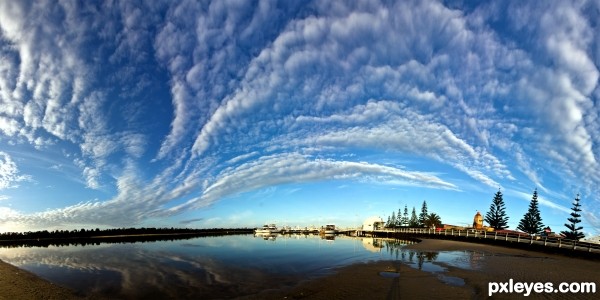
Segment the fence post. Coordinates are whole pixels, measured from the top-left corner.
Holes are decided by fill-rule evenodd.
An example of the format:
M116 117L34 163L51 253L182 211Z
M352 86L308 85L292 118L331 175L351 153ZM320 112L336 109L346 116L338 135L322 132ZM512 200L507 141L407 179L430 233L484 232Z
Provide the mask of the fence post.
M533 235L531 235L530 238L530 246L533 242Z
M467 229L466 234L467 239L468 237L468 235L469 231Z
M592 246L591 245L593 244L590 243L589 242L588 247L589 245L588 252L591 252Z
M561 239L560 238L558 239L559 243L558 247L561 248Z
M517 242L520 242L520 234L518 234L518 237Z
M488 230L484 231L484 238L487 238L487 231Z
M547 237L545 237L544 242L544 246L547 246Z
M497 231L495 231L494 240L498 239L497 238Z
M576 248L576 242L574 239L573 244L573 250L577 249Z
M505 240L506 242L508 239L508 233L506 233Z

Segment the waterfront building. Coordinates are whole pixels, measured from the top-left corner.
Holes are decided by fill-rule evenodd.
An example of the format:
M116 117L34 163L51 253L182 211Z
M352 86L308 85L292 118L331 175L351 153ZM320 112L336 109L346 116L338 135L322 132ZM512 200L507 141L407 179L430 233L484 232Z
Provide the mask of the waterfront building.
M483 228L483 218L479 211L478 210L474 217L473 224L473 226L472 227L477 230L482 230Z
M385 223L381 218L376 216L374 216L367 218L363 223L362 230L367 232L371 232L375 230L379 230L384 228L385 224Z

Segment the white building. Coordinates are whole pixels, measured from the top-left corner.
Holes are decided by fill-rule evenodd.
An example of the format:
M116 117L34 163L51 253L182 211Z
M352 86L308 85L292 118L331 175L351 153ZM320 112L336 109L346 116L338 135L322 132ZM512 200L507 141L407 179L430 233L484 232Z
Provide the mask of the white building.
M593 243L600 244L600 236L593 236L595 237L590 237L583 240L582 241L590 243Z
M383 228L385 223L381 218L376 216L374 216L367 218L363 223L362 230L367 232L371 232L375 230L381 229Z

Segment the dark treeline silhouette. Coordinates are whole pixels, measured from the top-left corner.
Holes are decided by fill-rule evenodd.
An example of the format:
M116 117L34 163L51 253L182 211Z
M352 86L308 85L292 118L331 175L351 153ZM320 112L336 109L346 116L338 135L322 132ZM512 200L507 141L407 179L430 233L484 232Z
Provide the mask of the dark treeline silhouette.
M103 229L97 228L93 230L79 229L67 230L16 232L9 232L0 234L0 247L17 247L28 246L39 247L77 245L90 245L102 243L121 243L144 242L163 240L187 239L202 236L220 236L224 235L252 233L254 229L246 228L231 229L219 228L201 229L179 228L125 228Z

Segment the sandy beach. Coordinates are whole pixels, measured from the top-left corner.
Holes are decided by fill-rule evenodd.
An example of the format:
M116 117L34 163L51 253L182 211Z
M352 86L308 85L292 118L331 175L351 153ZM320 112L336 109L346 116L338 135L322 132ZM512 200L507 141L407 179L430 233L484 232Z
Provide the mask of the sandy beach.
M17 300L46 299L50 300L71 299L82 299L66 288L58 286L46 281L31 273L4 262L0 260L0 300Z
M438 262L435 263L444 267L444 271L419 270L417 266L397 261L381 261L356 264L337 269L334 274L322 278L307 280L289 288L266 290L258 294L244 297L242 299L425 299L488 299L488 282L508 282L511 278L515 282L551 282L556 286L562 282L594 282L600 288L600 260L593 261L531 251L479 244L441 240L424 240L420 243L405 247L416 253L428 254L449 251L462 251L470 255L466 263L468 267L459 267ZM0 299L82 299L69 290L50 283L30 273L0 261ZM527 299L597 299L600 291L595 294L532 293ZM526 298L521 295L504 293L494 295L493 299L505 299ZM444 281L443 278L459 278L460 284ZM85 295L87 299L95 296Z

